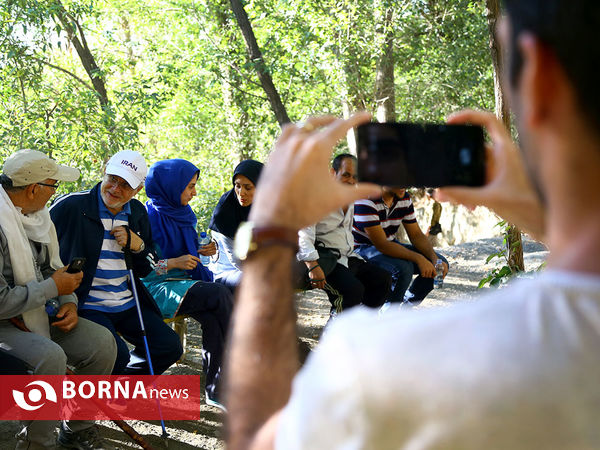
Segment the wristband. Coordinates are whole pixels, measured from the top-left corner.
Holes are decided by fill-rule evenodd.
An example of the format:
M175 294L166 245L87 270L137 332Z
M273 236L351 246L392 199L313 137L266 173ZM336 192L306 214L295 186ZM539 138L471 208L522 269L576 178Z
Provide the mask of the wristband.
M157 275L163 275L167 273L168 272L167 267L167 259L162 259L158 261L155 268Z
M321 266L317 263L317 264L309 269L308 270L309 273L319 267Z
M239 261L244 261L261 248L272 246L281 246L291 248L295 254L298 250L298 234L297 230L279 226L257 226L251 222L244 222L239 226L235 237L233 250L236 257Z

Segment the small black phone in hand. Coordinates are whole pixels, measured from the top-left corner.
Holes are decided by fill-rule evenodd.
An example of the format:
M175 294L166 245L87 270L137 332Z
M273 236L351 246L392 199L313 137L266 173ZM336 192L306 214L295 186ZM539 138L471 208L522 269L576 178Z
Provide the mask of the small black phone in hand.
M69 273L76 273L82 271L84 265L86 260L84 257L74 257L71 261L68 267L66 272Z

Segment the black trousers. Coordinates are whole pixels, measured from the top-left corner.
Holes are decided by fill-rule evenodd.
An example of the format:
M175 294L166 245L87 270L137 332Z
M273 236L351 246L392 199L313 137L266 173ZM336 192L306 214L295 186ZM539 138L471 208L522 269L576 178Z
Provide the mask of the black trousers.
M220 372L228 329L233 306L233 296L229 288L223 284L197 281L186 293L176 315L187 315L198 321L202 327L203 367L206 378L206 389L210 391L217 389L217 384L220 377Z
M391 275L386 270L359 258L351 257L348 261L348 268L338 263L330 274L326 275L326 283L325 290L332 305L332 311L340 312L362 303L366 306L375 308L380 306L386 301L391 289Z
M32 368L28 366L25 362L8 353L3 350L0 350L0 375L23 375L31 372Z
M117 346L117 356L112 375L146 375L150 373L142 331L136 306L135 305L123 311L110 313L87 309L79 310L79 316L104 326L110 330L115 338ZM168 325L164 323L163 318L152 308L141 300L140 304L152 365L156 375L161 374L179 359L182 354L183 350L179 337ZM136 347L130 352L125 340Z

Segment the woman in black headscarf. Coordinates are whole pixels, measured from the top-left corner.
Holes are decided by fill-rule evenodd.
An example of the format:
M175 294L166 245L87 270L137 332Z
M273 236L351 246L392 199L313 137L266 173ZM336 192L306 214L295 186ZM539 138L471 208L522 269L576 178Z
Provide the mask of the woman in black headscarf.
M232 179L234 188L222 195L213 213L209 227L212 231L212 236L219 246L219 260L210 267L215 277L215 281L223 283L233 290L239 283L241 275L241 270L233 255L233 240L238 227L242 222L247 221L254 195L256 185L264 164L254 160L244 160L235 168Z

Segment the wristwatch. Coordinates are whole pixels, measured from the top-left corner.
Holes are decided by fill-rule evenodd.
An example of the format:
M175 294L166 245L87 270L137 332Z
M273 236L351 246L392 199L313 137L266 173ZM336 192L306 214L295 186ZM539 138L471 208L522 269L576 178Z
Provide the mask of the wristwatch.
M138 250L136 251L131 250L134 254L138 254L142 252L145 248L145 244L143 240L142 241L142 242Z
M252 222L243 222L238 228L235 237L233 248L234 256L241 261L247 260L251 255L262 247L271 246L284 246L291 247L294 251L294 253L298 251L298 232L285 227L277 226L258 226Z

